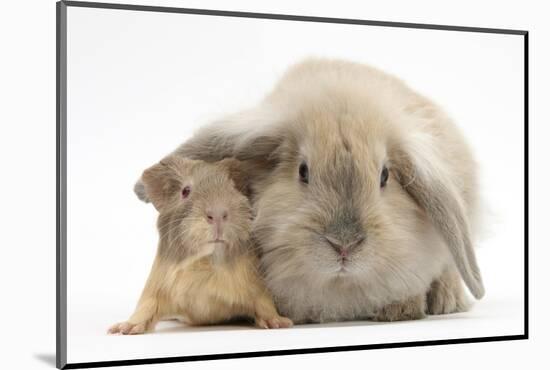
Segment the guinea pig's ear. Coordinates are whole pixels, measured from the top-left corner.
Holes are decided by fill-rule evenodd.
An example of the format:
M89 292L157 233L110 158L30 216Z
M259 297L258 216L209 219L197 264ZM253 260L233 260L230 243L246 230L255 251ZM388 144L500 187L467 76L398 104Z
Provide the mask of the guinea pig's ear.
M470 227L465 208L464 201L455 184L445 163L440 163L440 157L433 146L422 145L421 147L409 144L407 148L401 148L394 153L392 160L395 171L400 183L412 198L424 209L431 221L445 241L451 253L455 263L464 281L474 297L478 299L482 298L485 292L480 272L472 245Z
M250 196L250 189L249 187L250 183L249 179L251 171L253 170L250 163L246 161L241 161L234 158L226 158L221 161L217 163L222 169L228 172L230 177L233 181L237 190L246 196Z
M167 202L171 200L175 194L180 192L185 177L190 175L191 168L196 161L189 160L173 156L169 156L144 171L141 177L141 182L143 185L143 193L153 204L157 210L161 210L166 206Z
M202 127L189 139L177 148L171 155L209 162L216 162L228 157L232 157L246 162L249 169L249 181L264 176L271 171L278 162L277 150L285 138L284 131L281 124L280 115L265 103L256 108L230 116ZM147 202L150 198L146 194L142 180L138 180L133 190L140 200Z

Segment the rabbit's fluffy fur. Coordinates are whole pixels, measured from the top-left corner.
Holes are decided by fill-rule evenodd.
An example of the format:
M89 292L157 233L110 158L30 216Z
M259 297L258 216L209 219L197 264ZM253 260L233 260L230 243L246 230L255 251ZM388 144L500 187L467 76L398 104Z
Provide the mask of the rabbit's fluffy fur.
M272 92L256 107L205 126L173 153L210 162L231 156L246 161L250 167L251 196L256 215L252 232L262 253L261 262L264 276L280 312L296 322L319 322L358 319L396 320L420 318L426 313L446 313L467 309L461 277L476 298L482 298L484 290L472 245L472 229L475 225L478 188L475 162L463 137L445 113L428 99L416 93L396 78L366 65L337 60L309 59L290 68ZM334 248L334 244L351 245L344 264ZM390 171L387 185L381 187L381 174L385 166ZM310 170L307 184L300 176L300 166L305 165Z

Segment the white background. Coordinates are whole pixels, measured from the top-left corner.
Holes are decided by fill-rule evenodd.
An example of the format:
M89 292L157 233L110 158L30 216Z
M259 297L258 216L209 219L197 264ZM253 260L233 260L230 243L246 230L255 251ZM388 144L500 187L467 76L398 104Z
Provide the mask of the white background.
M68 363L121 359L331 346L523 334L523 162L523 36L491 34L189 15L68 7L68 171ZM208 120L254 105L269 91L289 65L309 56L335 57L371 64L396 75L443 106L464 131L480 162L483 193L494 214L489 214L488 235L480 245L479 258L488 294L468 313L412 322L386 324L350 323L300 327L285 331L269 332L248 328L189 328L161 325L155 334L131 338L105 335L107 326L127 318L135 306L156 251L155 209L138 201L131 189L142 170L162 158Z
M54 43L55 29L54 4L42 1L31 7L29 2L25 12L6 11L10 16L7 22L2 22L2 33L11 52L3 59L2 80L9 82L4 86L3 129L2 158L4 171L2 189L5 196L3 244L6 253L2 273L5 284L2 315L6 321L3 337L10 346L7 359L27 368L50 366L54 347L54 306L55 184L55 132L54 128L55 104L55 53ZM252 5L236 1L231 9L372 19L531 29L531 73L537 77L531 92L532 113L531 126L532 147L539 151L532 163L531 197L537 199L532 210L542 216L547 197L541 190L548 180L544 171L544 122L548 121L547 113L542 110L546 99L543 91L548 75L542 67L549 62L543 46L548 30L539 18L542 9L507 5L500 2L486 5L461 2L454 7L447 5L434 9L424 6L393 3L355 6L341 2L330 6L303 2L291 5L283 2ZM548 280L545 262L549 259L544 236L540 231L545 219L531 217L531 230L538 230L531 240L531 278L532 284L531 341L483 344L285 357L262 359L249 359L177 365L158 365L159 368L191 366L205 368L221 367L234 368L301 366L333 367L360 362L370 366L409 366L416 363L424 368L440 368L443 361L449 369L482 364L515 369L525 362L534 363L546 339L548 301L545 295L544 282ZM179 6L223 8L223 2L180 2Z

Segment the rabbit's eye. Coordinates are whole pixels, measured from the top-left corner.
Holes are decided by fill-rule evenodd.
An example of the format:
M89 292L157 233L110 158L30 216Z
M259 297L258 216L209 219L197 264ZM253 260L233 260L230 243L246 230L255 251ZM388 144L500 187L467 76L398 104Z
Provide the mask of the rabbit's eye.
M187 198L190 194L191 190L190 186L185 186L182 190L181 194L183 199Z
M302 162L299 167L299 173L300 181L307 184L309 183L309 170L307 164L304 162Z
M382 188L385 187L389 177L389 171L385 165L381 173L380 181L380 185Z

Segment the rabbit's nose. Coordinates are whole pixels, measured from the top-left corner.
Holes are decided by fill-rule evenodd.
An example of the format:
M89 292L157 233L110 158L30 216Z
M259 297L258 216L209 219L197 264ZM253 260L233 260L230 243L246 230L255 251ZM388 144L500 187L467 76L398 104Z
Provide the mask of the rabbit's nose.
M353 241L349 243L344 243L339 240L329 236L324 236L330 246L339 254L339 256L344 258L348 257L351 251L356 248L360 246L364 241L366 237L360 237Z
M325 238L328 243L339 255L343 257L347 257L348 252L348 248L345 247L341 241L335 238L329 236L325 236Z
M343 247L339 247L337 251L338 251L340 257L344 258L348 257L349 252L349 248Z

